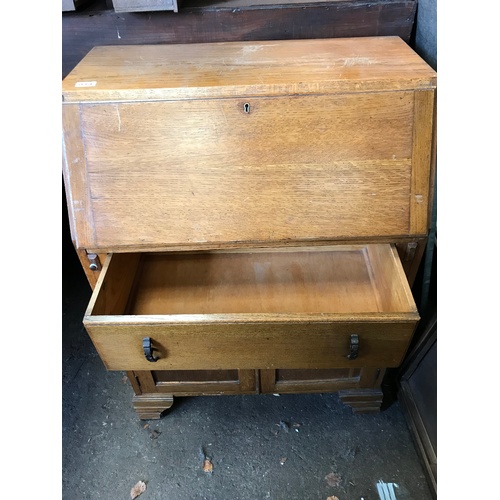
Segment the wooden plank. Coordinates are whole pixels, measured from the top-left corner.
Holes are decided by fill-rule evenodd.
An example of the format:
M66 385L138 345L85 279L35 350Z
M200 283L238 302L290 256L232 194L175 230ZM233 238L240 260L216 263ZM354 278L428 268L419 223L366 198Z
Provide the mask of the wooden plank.
M96 314L107 315L121 314L126 310L127 302L130 296L136 272L141 258L140 254L120 254L114 258L108 254L87 309L87 314L92 311Z
M429 215L432 201L428 198L433 189L434 179L430 177L433 172L433 125L435 106L435 91L431 90L423 91L415 91L415 105L413 135L412 168L412 175L410 205L410 232L416 235L427 234L429 227Z
M80 110L78 103L64 106L62 111L63 144L62 159L63 175L66 193L66 200L68 208L71 238L77 250L83 248L79 238L87 242L95 240L95 236L93 232L93 218L87 179L86 157L81 135Z
M305 393L328 392L334 392L340 389L353 389L358 387L360 369L332 369L328 370L322 369L301 370L297 369L287 370L261 370L261 380L264 379L262 386L262 392L283 394L290 393ZM354 371L357 375L352 375Z
M223 42L211 44L115 46L95 47L63 81L63 97L65 102L125 101L163 99L205 99L238 97L242 98L297 95L411 90L435 87L436 72L398 37L366 37L360 38L267 41L259 42Z
M178 12L178 4L177 0L113 0L113 5L115 12L141 12L164 11L171 11Z
M136 295L129 305L129 314L144 315L173 314L260 313L319 313L416 312L416 308L401 267L388 245L372 245L368 256L362 247L339 251L336 247L316 249L312 251L280 251L249 253L202 253L167 255L144 254L141 272L138 278ZM120 254L115 256L117 260L122 258ZM372 278L377 288L372 287Z
M373 288L378 300L380 311L401 311L412 310L418 312L415 303L395 246L371 245L366 246L367 265L372 272Z
M112 10L106 10L102 1L100 9L90 9L76 13L64 13L62 20L62 73L63 79L94 46L110 45L166 44L220 42L243 40L247 41L382 36L398 36L408 42L412 31L417 2L413 0L352 0L329 2L322 1L318 2L304 1L300 3L256 4L245 0L236 3L217 1L208 5L204 2L195 2L186 0L178 14L170 12L142 13L117 13Z
M150 378L144 376L143 378L149 391L155 393L164 393L176 395L192 395L227 394L256 393L258 390L256 384L256 374L255 370L235 370L163 370L150 372ZM151 385L151 381L154 381L154 386Z
M96 323L86 316L84 324L105 366L110 370L193 370L246 369L299 368L303 369L328 368L395 367L401 363L417 321L401 322L386 322L381 315L378 321L368 323L357 321L350 322L322 323L310 321L278 323L232 323L228 321L218 324L182 324L152 323L137 316L133 324L124 323L119 317ZM142 346L143 337L151 337L157 362L152 363L146 360ZM351 334L359 335L359 355L355 360L348 359Z
M139 244L150 247L165 245L212 244L254 241L277 242L305 241L408 234L412 107L412 92L335 96L309 96L284 99L274 98L251 100L252 112L247 115L242 110L243 102L236 100L219 100L85 105L82 113L84 142L86 149L90 190L88 228L79 235L79 248L125 248Z
M259 391L261 393L274 393L276 385L276 376L277 370L273 369L264 369L259 371L259 380L260 384Z

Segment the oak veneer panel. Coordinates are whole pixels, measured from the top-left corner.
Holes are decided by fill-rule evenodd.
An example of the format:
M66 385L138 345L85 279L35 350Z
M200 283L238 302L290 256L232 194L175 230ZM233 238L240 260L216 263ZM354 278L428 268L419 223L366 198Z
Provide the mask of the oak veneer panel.
M332 247L292 249L280 251L192 253L158 254L144 254L141 269L137 276L134 296L128 303L126 314L134 315L235 314L268 314L377 313L403 313L415 310L414 302L395 251L387 244L353 247Z
M100 273L96 286L100 293L93 293L87 309L92 309L93 313L97 315L106 315L121 314L127 307L136 274L140 261L140 254L123 254L120 258L112 260L112 256L108 254L103 268L103 272Z
M151 373L155 386L155 392L168 394L172 394L177 396L190 395L204 395L257 393L257 378L255 370L180 370L170 371L162 370L160 371L152 371Z
M367 261L370 265L371 277L373 281L373 289L377 297L378 305L380 311L403 311L408 309L408 304L413 304L413 296L395 246L373 245L367 245L365 248Z
M395 288L405 287L403 271L394 248L383 244L375 254L386 264L372 266L369 260L370 255L364 247L326 248L320 250L243 252L214 252L210 254L144 255L134 283L129 279L121 286L120 303L124 309L115 308L116 300L112 301L114 314L102 308L96 311L93 303L100 304L101 288L106 293L115 288L106 284L111 275L110 270L123 280L119 271L132 254L115 254L107 260L83 322L107 368L114 370L186 370L298 368L358 368L368 366L397 366L401 361L418 319L418 314L411 295L404 301L406 291L395 291L396 300L391 300L392 290L384 301L376 296L386 292L374 290L378 268L394 275L390 280ZM142 337L151 337L160 359L155 363L147 362L142 351ZM360 353L356 360L348 360L351 334L360 335Z
M234 369L235 370L196 370L162 371L154 372L155 380L157 384L165 383L164 384L184 382L198 383L203 382L238 382L238 370Z
M277 383L283 382L297 383L295 382L326 381L334 379L359 378L361 370L359 369L352 370L348 369L334 369L312 370L285 370L279 369L275 371L275 379Z
M415 93L415 108L413 134L414 133L412 158L413 172L412 176L411 197L410 220L411 231L415 234L423 233L428 230L430 208L432 205L432 200L428 197L433 192L431 188L434 182L433 176L434 172L433 163L435 159L433 157L433 142L435 107L435 91L419 91Z
M63 175L66 192L66 200L68 208L70 226L72 239L77 249L85 248L79 241L90 241L95 239L93 224L92 208L88 185L84 145L81 139L80 109L78 105L68 105L62 107L63 149Z
M63 101L68 102L137 100L154 99L187 99L319 94L338 92L390 91L401 90L428 89L435 88L436 74L400 37L367 37L358 38L266 41L258 42L233 42L205 44L124 46L95 47L63 81ZM82 86L82 82L92 82L91 86Z
M252 322L250 317L243 323L237 323L234 317L224 316L221 323L169 323L168 319L152 320L148 317L115 324L105 321L85 320L85 326L106 368L110 370L209 370L230 369L236 366L241 369L300 368L357 368L371 366L397 367L401 363L419 316L408 314L397 316L370 318L353 317L349 320L338 316L335 320L320 322L317 317L307 322L298 320L287 322ZM146 360L142 348L142 340L145 336L151 338L159 358L154 364ZM354 360L348 360L350 337L353 333L360 337L360 355Z
M431 134L435 72L398 37L362 39L338 39L164 46L98 47L62 82L65 107L65 166L73 236L77 248L118 252L196 247L214 248L262 244L404 238L413 235L425 236L427 228Z
M362 369L345 369L318 369L308 370L292 369L260 370L260 378L261 392L266 393L278 393L282 394L291 393L302 393L329 392L336 391L340 389L355 389L359 386Z
M118 250L139 245L152 246L253 241L312 240L409 234L408 214L410 206L413 92L250 99L251 113L244 114L242 99L81 105L82 132L87 164L85 183L89 186L89 196L80 201L91 214L86 230L77 243L87 248L113 248Z

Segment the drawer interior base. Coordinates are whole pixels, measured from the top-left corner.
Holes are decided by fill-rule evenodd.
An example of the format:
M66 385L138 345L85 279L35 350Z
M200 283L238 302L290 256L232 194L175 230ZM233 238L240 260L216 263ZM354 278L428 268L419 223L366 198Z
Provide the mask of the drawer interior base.
M135 274L128 281L129 290L122 291L123 300L105 301L108 309L112 306L115 310L101 311L95 308L93 313L136 315L242 314L390 313L411 312L416 310L410 290L396 252L390 245L366 245L362 246L323 247L250 251L220 251L197 253L143 253L135 267L120 272ZM124 258L124 254L114 254L113 259Z

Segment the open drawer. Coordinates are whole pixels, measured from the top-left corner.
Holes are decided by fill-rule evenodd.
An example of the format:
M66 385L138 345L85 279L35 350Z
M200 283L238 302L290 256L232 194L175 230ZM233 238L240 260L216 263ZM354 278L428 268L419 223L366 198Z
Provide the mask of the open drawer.
M419 318L415 304L395 247L387 244L221 251L191 253L120 253L108 255L84 318L84 324L104 364L111 370L214 370L235 369L395 367L401 363Z

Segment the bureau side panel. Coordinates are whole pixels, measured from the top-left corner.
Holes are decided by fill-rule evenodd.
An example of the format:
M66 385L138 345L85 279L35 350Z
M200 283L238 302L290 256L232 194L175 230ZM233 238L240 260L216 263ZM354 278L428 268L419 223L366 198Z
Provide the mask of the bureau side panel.
M166 245L211 244L217 245L253 242L307 241L409 235L409 220L414 92L383 92L377 93L267 98L92 104L82 105L82 127L87 163L89 190L95 235L95 245L85 241L87 247L121 249L140 246L151 247ZM83 240L93 233L88 230Z
M94 240L94 226L87 174L86 155L81 133L81 121L80 106L76 104L62 105L63 151L63 173L72 239L76 247L80 249L93 246Z

